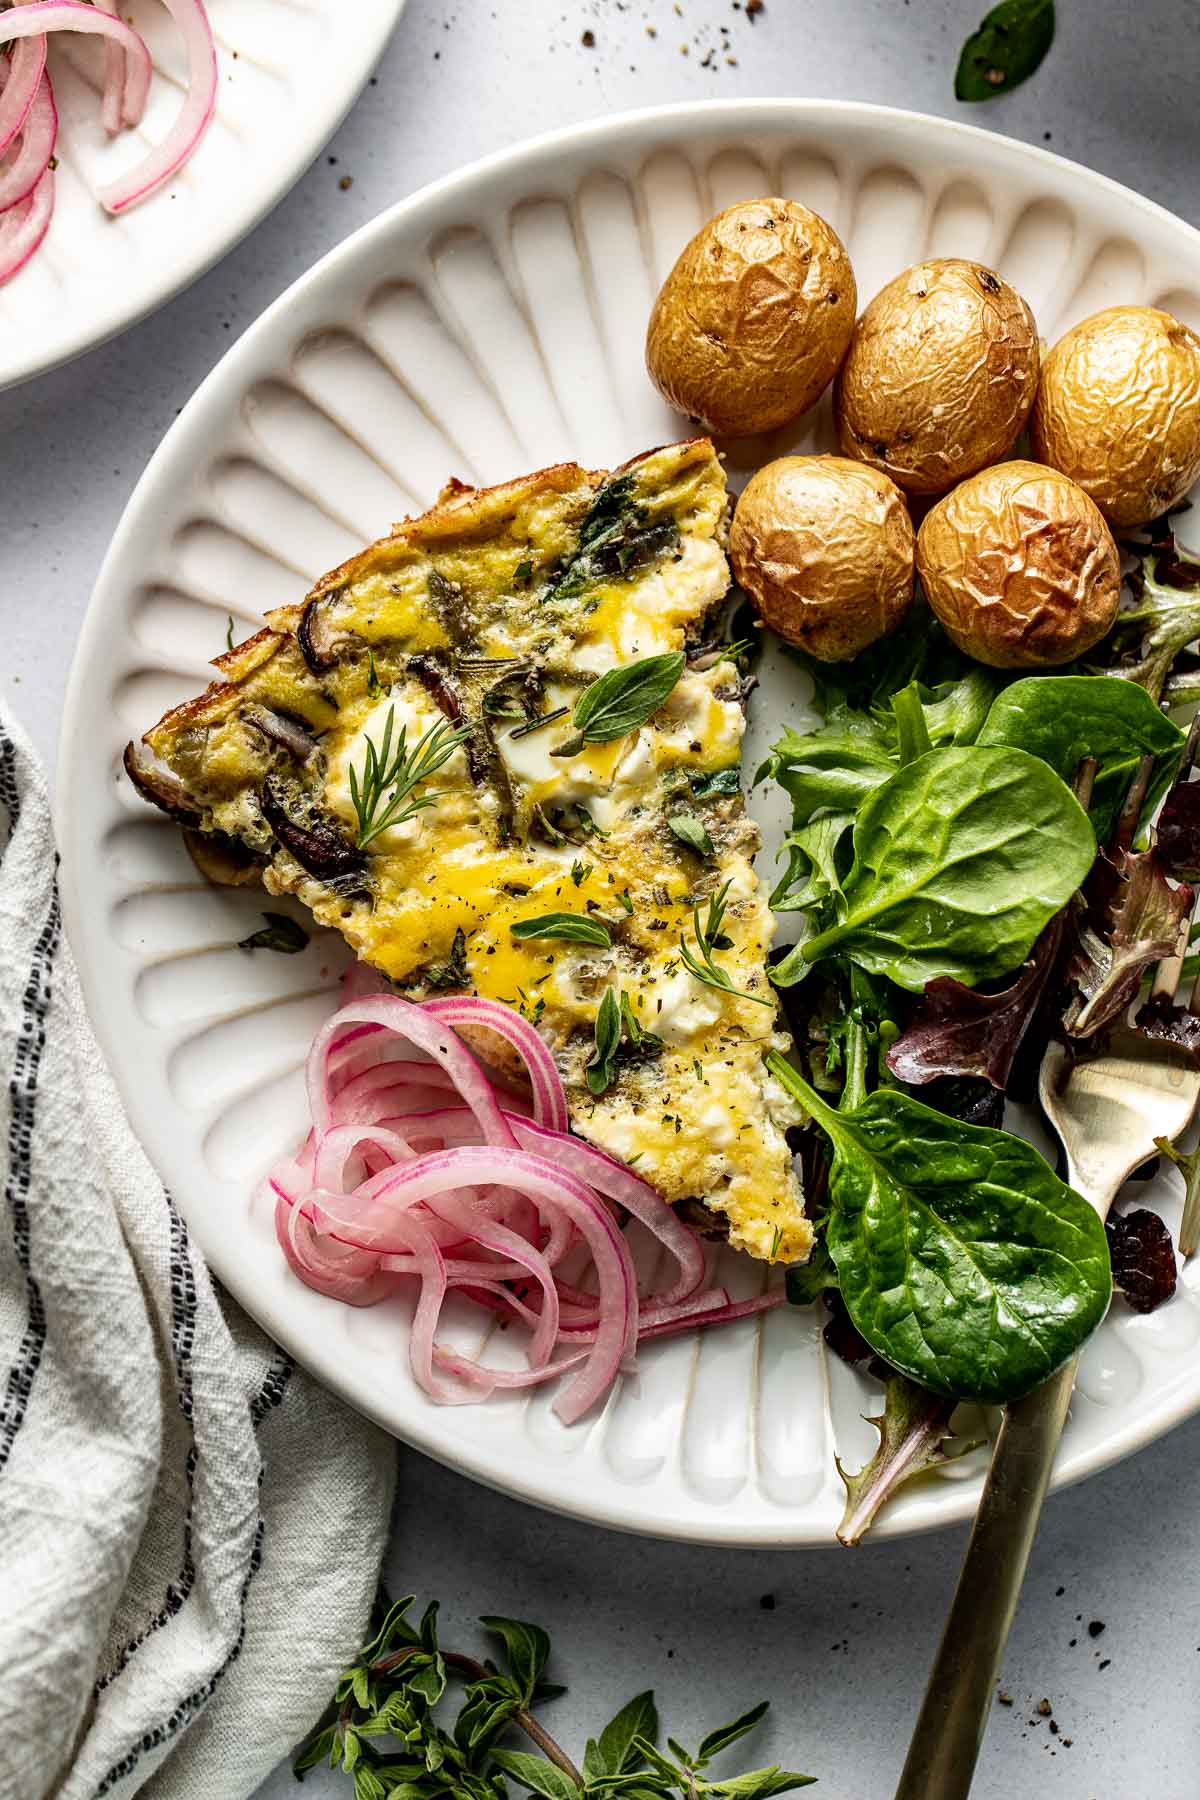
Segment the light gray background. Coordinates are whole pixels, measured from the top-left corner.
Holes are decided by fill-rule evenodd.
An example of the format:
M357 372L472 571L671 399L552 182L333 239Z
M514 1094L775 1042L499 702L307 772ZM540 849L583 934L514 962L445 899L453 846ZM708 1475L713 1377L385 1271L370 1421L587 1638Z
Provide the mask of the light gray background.
M955 55L985 0L770 0L754 22L725 0L412 0L376 78L333 143L273 216L199 285L124 338L0 400L0 689L52 761L68 664L93 579L128 496L166 427L235 336L310 263L360 223L430 179L534 131L667 99L782 94L853 97L963 117L1090 164L1200 223L1200 21L1190 0L1059 0L1060 38L1041 74L1024 89L983 109L957 108L951 96ZM653 1683L669 1730L685 1739L765 1695L774 1709L754 1751L817 1774L827 1800L888 1800L963 1544L960 1532L852 1552L738 1553L653 1544L560 1521L482 1490L405 1450L388 1579L392 1589L441 1597L448 1644L470 1644L476 1613L503 1612L542 1620L556 1639L556 1669L572 1686L552 1714L570 1748L636 1689ZM1014 1706L995 1710L975 1791L979 1800L1192 1800L1200 1786L1200 1420L1118 1469L1050 1502L1003 1672ZM317 1798L350 1791L343 1778L311 1775L303 1791ZM296 1791L282 1769L261 1792L273 1798ZM1033 1710L1042 1695L1051 1699L1059 1736Z

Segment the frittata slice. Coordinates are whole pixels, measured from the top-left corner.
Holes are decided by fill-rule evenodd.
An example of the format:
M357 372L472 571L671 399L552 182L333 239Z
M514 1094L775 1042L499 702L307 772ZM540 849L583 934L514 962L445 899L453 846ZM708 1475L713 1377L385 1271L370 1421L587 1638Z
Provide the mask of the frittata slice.
M578 1132L636 1166L670 1201L696 1200L723 1218L731 1243L763 1259L803 1260L812 1241L785 1136L790 1104L762 1067L765 1050L785 1046L764 966L772 919L751 865L759 834L743 810L738 777L744 698L737 664L706 640L728 591L726 481L710 441L699 439L650 452L608 475L565 464L483 491L452 482L435 505L321 580L302 604L269 614L270 627L215 661L223 679L152 727L144 741L179 781L176 787L131 753L130 771L143 789L246 863L270 893L292 893L408 996L459 990L506 1001L538 1024L560 1066ZM689 663L658 713L619 739L571 749L574 702L600 673L681 649ZM370 812L371 774L393 757L403 728L407 753L432 742L444 757L389 815L385 782ZM591 924L590 939L513 935L523 923L568 912ZM697 942L718 894L726 905L712 944ZM706 950L728 988L696 978ZM620 1044L611 1051L614 1008L620 1020Z

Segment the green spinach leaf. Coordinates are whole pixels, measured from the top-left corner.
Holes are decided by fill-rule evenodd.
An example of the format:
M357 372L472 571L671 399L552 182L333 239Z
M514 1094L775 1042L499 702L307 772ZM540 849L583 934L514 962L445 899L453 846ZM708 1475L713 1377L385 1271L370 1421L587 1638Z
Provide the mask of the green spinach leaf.
M962 48L955 78L955 98L967 102L985 101L1012 90L1030 77L1037 70L1052 44L1055 31L1055 0L1003 0L990 11Z
M980 745L1015 745L1048 763L1065 782L1071 782L1080 762L1089 754L1097 759L1098 769L1089 811L1097 837L1104 842L1110 834L1126 790L1143 754L1152 754L1157 760L1145 807L1150 811L1175 777L1185 739L1183 731L1162 713L1141 685L1115 676L1062 675L1019 679L995 698L977 740Z
M854 828L854 861L845 880L838 921L804 941L800 953L808 964L833 954L847 954L867 970L916 993L937 976L950 975L972 986L1010 972L1024 960L1043 927L1066 903L1092 866L1096 848L1091 824L1067 787L1042 761L1018 749L968 747L931 751L892 775L862 804Z
M1109 1254L1104 1225L1086 1201L1059 1180L1031 1145L1008 1133L947 1118L896 1090L879 1089L849 1113L834 1110L775 1052L767 1066L824 1129L832 1149L827 1240L851 1321L875 1352L916 1382L944 1395L1000 1405L1035 1387L1071 1357L1101 1321L1112 1293Z

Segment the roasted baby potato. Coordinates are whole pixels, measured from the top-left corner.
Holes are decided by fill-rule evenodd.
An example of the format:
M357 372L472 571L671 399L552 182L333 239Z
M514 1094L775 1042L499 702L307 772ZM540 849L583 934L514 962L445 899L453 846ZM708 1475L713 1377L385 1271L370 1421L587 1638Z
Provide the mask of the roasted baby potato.
M1063 471L1090 495L1110 523L1122 529L1143 524L1161 515L1185 494L1200 473L1200 337L1170 314L1144 306L1118 306L1094 314L1066 332L1045 358L1031 420L1031 442L1037 458Z
M1033 314L1020 295L989 268L960 258L920 263L890 281L868 305L859 320L835 389L835 414L841 447L846 454L874 464L910 494L938 494L1010 451L1029 415L1038 379L1039 343Z
M833 377L851 340L857 303L856 285L845 247L829 224L795 201L774 197L735 204L711 219L684 249L654 302L647 333L646 364L652 380L670 403L720 435L739 437L773 429L799 416L814 404Z
M785 457L767 464L754 475L739 498L730 532L730 556L736 580L749 593L762 620L786 640L824 662L849 659L898 626L910 606L913 589L914 533L904 500L894 483L876 470L849 459L826 455Z
M1120 564L1117 548L1098 508L1084 491L1060 472L1032 462L1018 460L995 465L966 480L933 507L921 525L917 541L917 568L928 602L955 645L977 661L999 668L1051 667L1071 661L1099 641L1115 621L1120 593Z

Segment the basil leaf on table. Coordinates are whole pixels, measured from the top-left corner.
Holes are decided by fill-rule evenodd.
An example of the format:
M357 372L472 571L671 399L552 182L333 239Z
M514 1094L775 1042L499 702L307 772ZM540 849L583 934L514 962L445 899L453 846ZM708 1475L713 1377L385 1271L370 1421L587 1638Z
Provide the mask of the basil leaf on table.
M1055 9L1053 0L1003 0L989 12L962 48L955 78L955 96L959 101L976 102L985 101L1012 90L1030 77L1038 68L1052 44L1055 31Z
M849 1113L833 1110L776 1052L766 1064L829 1136L832 1153L827 1241L851 1321L877 1354L916 1382L951 1397L1001 1405L1041 1383L1076 1352L1104 1316L1111 1294L1109 1251L1103 1223L1084 1199L1060 1181L1031 1144L1006 1132L960 1123L895 1090L881 1088Z
M566 912L551 912L544 915L514 922L511 927L512 936L521 941L532 939L554 939L581 943L606 948L611 948L611 934L603 922L586 915Z
M1090 754L1099 763L1089 811L1097 837L1104 842L1110 834L1126 790L1143 753L1157 758L1145 806L1150 811L1175 777L1186 736L1160 709L1141 686L1116 676L1060 675L1019 679L995 698L976 742L982 746L1012 745L1042 759L1070 784L1081 761Z
M589 684L574 706L575 731L569 740L553 752L556 757L573 756L588 743L602 743L617 740L644 724L666 701L682 676L686 660L683 651L655 655L608 671Z
M1091 868L1097 846L1089 819L1064 783L1042 761L1018 749L971 747L935 750L900 769L864 801L853 828L854 861L844 882L838 921L804 941L799 950L806 964L833 954L848 954L865 969L915 993L938 976L950 975L972 986L1007 973L1021 964L1047 921L1064 906Z

